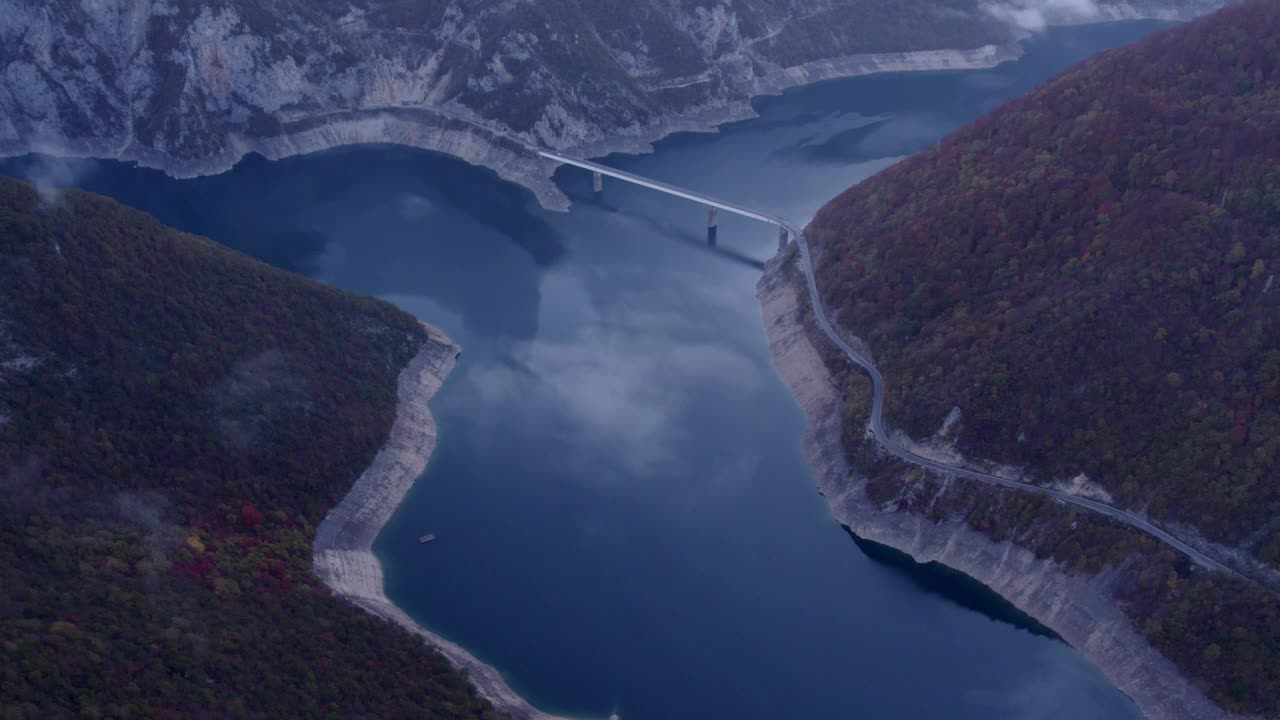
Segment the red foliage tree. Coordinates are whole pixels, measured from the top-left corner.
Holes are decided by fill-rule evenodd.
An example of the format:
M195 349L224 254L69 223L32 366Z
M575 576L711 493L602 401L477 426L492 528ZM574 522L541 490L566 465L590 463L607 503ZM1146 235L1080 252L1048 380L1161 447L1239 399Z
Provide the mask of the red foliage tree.
M255 528L260 525L263 520L263 516L259 510L251 503L246 503L241 510L241 518L242 522L246 528L251 529Z

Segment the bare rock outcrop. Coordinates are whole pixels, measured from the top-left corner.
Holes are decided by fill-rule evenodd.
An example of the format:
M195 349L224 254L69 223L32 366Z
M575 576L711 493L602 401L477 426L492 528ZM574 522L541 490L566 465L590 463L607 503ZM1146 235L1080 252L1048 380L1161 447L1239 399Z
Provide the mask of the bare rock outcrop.
M555 165L529 152L529 144L592 155L618 151L643 151L670 132L711 129L719 123L753 116L750 98L817 80L895 70L987 67L1018 55L1018 40L1044 25L1141 17L1190 18L1218 7L1227 0L1102 0L1080 3L1028 3L1023 0L805 0L641 0L625 3L573 3L566 0L514 0L502 3L444 0L415 2L349 1L165 0L0 0L0 156L38 153L131 160L181 177L222 172L251 151L273 159L353 143L397 143L449 153L529 187L544 206L564 209L568 201L548 180Z

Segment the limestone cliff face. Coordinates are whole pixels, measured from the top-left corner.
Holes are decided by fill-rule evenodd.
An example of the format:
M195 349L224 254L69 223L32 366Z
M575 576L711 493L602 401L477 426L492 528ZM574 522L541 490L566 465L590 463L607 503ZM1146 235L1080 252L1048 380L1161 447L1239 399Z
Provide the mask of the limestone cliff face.
M921 562L937 561L974 577L1053 630L1097 665L1114 685L1127 694L1150 720L1213 720L1237 717L1216 706L1151 645L1118 605L1111 592L1112 576L1107 572L1092 576L1077 574L1012 542L998 542L969 528L962 518L934 519L873 501L867 493L867 480L849 467L842 444L842 396L807 328L813 322L807 296L792 253L785 252L771 262L759 284L758 295L775 365L810 420L803 445L809 464L835 518L859 536L897 548Z
M545 181L551 166L527 153L524 143L588 152L646 148L648 142L676 130L701 129L750 114L749 97L806 82L879 70L990 65L1017 54L1016 39L1040 24L1135 17L1189 18L1220 6L1224 0L1099 0L1097 12L1085 15L1064 10L1075 3L1011 0L604 0L582 3L571 0L276 0L0 0L0 155L36 151L134 160L183 176L223 171L250 150L274 158L354 142L396 142L449 152L530 186L545 205L564 206L564 199Z

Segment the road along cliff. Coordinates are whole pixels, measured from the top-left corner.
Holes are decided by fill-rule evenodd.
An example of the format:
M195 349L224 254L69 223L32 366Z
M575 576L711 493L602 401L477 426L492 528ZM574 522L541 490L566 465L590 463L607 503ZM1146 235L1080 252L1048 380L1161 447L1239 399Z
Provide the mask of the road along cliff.
M835 518L860 537L897 548L921 562L939 562L975 578L1054 631L1093 662L1153 720L1198 720L1239 717L1217 707L1169 660L1152 647L1112 594L1116 572L1084 575L1008 540L998 541L971 528L964 518L906 512L895 502L876 502L871 495L868 478L851 468L844 445L843 389L823 358L835 353L815 321L795 246L770 262L757 288L774 364L810 422L804 440L804 452Z

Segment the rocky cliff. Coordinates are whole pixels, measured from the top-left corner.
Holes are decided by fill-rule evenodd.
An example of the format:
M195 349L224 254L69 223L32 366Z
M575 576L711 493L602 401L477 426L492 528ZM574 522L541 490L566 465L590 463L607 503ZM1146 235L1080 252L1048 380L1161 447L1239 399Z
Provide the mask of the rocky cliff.
M552 166L528 153L525 142L593 154L647 148L647 143L674 131L703 129L751 114L750 97L817 80L887 70L988 66L1017 55L1017 39L1045 24L1142 17L1188 18L1221 5L1223 0L823 0L506 0L498 3L473 0L93 0L0 0L0 154L51 153L132 160L182 176L221 172L250 151L274 158L350 143L393 142L439 150L494 169L502 176L529 186L547 207L565 207L565 198L547 181Z

